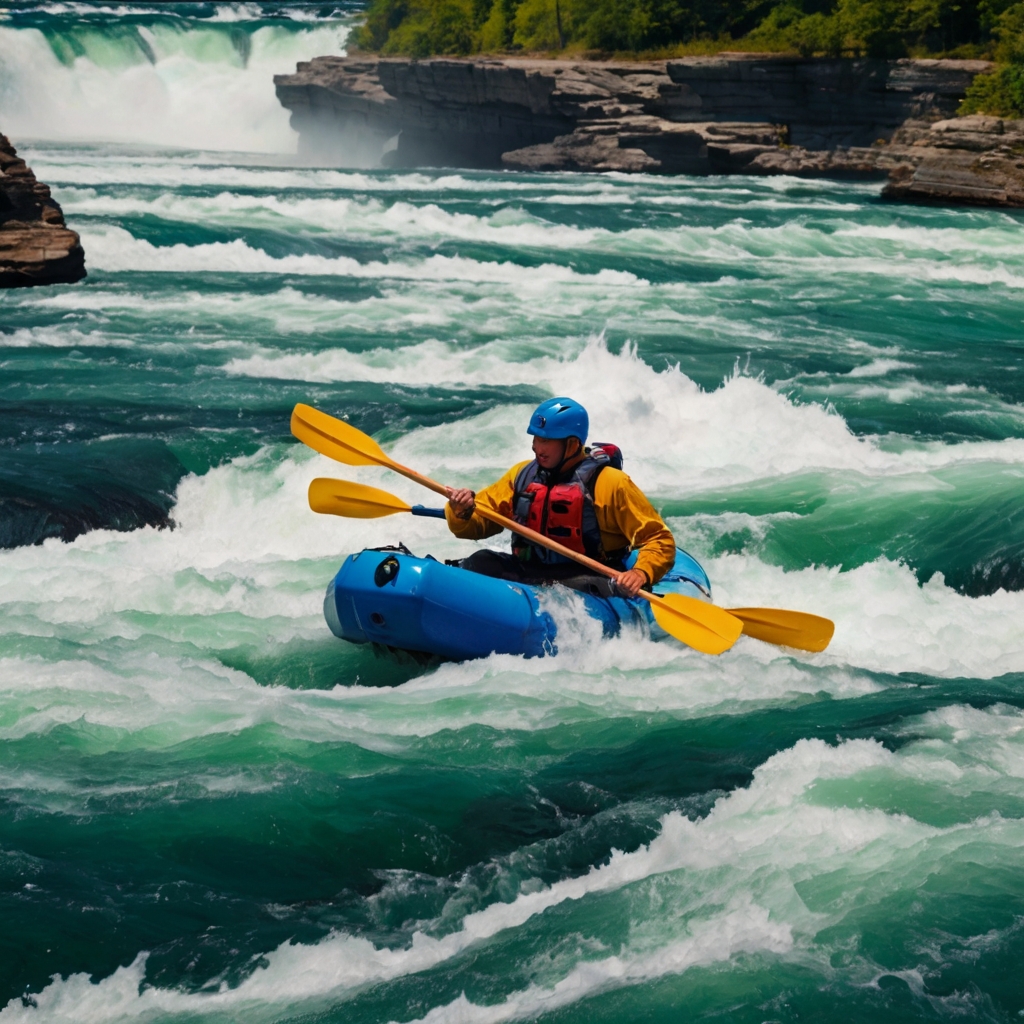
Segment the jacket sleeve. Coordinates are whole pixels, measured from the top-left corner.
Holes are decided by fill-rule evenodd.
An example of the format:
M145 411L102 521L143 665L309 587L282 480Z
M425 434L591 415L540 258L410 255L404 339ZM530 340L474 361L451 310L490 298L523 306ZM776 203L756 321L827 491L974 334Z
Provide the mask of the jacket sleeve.
M672 568L675 558L675 542L670 530L642 492L625 472L608 467L599 475L595 488L595 509L602 534L609 536L605 541L606 548L612 549L615 536L624 538L627 544L638 553L635 567L645 573L652 584L657 582Z
M499 513L508 518L512 518L512 503L514 492L514 480L527 461L514 465L499 481L476 493L476 503ZM477 540L496 535L503 531L502 527L483 518L475 511L470 518L463 520L456 517L449 502L445 503L444 510L447 523L451 532L462 539Z

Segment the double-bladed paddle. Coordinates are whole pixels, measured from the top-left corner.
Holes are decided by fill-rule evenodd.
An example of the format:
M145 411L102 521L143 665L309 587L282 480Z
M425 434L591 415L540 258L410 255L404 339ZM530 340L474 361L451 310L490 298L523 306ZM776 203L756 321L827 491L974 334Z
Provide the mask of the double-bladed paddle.
M419 515L444 516L440 510L408 505L405 501L390 493L367 485L329 478L316 478L310 483L308 495L310 508L319 513L336 515L348 518L377 518L404 512ZM765 642L815 652L824 651L833 636L834 626L829 619L803 612L766 608L726 609L732 615L741 620L744 633Z
M829 620L804 613L772 609L739 609L739 616L707 602L676 594L657 596L641 590L638 596L650 603L657 623L675 638L705 653L718 654L731 647L742 632L766 641L813 651L822 651L831 638L833 625ZM308 405L297 404L290 423L293 434L311 448L346 465L382 465L447 497L447 489L437 482L392 460L367 434ZM373 518L414 509L383 490L343 481L318 479L310 485L310 506L316 511L358 518ZM476 508L481 516L614 580L620 573L558 543L479 504Z
M382 465L447 497L447 489L439 483L392 460L372 438L348 424L304 404L298 404L293 411L291 425L293 435L317 451L348 465ZM682 595L656 596L641 590L639 597L650 602L656 622L668 633L688 645L704 653L719 654L731 647L742 633L742 622L719 607ZM479 504L475 507L481 516L614 580L621 573L509 519L492 509ZM410 508L403 502L396 508L393 503L396 499L384 492L358 484L359 489L343 499L341 515L362 508L361 518L365 515L368 491L392 502L393 511L404 511ZM349 486L343 481L331 481L334 486Z

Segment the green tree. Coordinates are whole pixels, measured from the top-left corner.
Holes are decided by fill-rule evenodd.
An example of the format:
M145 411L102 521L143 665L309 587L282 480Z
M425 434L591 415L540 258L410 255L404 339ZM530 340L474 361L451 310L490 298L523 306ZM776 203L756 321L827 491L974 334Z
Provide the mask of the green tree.
M528 51L556 50L564 46L566 27L570 26L570 39L572 38L570 12L564 9L565 3L560 3L556 19L556 0L523 0L515 12L513 42L515 46Z
M362 49L375 52L381 50L388 40L390 33L399 27L409 13L409 0L374 0L367 9L365 21L356 34L355 41Z
M366 21L357 38L357 42L362 48L387 54L402 54L417 57L424 57L434 54L466 55L478 49L474 20L475 11L473 0L375 0L368 9Z
M512 49L514 42L514 36L516 28L516 14L519 0L495 0L481 26L480 37L480 49L485 52L497 52Z
M1024 31L1020 26L1023 0L662 0L371 0L357 43L367 50L423 56L432 53L500 52L515 49L554 51L571 47L608 52L641 52L704 40L724 40L726 46L740 36L740 46L813 54L885 57L967 48L966 53L981 55L997 41L1002 62L1014 63L1006 54L1024 46Z
M522 48L541 50L563 47L567 42L579 44L587 49L609 52L649 50L695 39L705 35L718 36L724 32L744 14L746 7L744 0L556 0L524 0L516 14L515 43Z

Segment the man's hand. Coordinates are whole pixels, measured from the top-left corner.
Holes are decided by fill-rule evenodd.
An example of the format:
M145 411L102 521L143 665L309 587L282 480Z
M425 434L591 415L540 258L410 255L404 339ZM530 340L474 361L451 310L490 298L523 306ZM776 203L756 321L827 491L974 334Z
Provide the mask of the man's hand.
M472 514L475 507L475 492L467 488L454 488L447 485L446 489L449 499L449 503L456 517L462 519L468 519Z
M619 588L630 597L635 597L643 587L647 585L648 581L646 574L642 570L633 569L622 573L617 577L616 581Z

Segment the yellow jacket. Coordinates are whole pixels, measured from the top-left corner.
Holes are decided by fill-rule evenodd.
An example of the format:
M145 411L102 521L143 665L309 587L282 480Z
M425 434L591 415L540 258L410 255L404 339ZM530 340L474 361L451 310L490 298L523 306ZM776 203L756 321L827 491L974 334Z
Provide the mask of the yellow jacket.
M594 507L604 549L608 552L627 547L639 551L635 567L645 573L651 583L656 583L674 565L675 545L671 532L643 493L623 471L607 466L598 475L594 488ZM514 481L528 460L512 467L500 480L477 493L476 503L509 518L513 518ZM470 518L463 520L456 517L449 502L445 507L446 520L452 533L464 539L479 540L502 532L502 527L481 517L475 512Z

